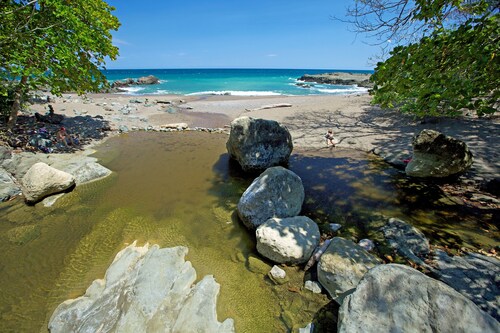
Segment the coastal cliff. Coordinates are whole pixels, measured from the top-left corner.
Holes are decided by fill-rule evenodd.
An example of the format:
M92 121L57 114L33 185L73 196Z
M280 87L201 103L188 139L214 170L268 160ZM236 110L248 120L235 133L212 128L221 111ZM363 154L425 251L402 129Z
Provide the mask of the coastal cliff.
M369 81L371 74L354 73L332 72L334 73L314 74L316 75L306 74L302 76L297 80L308 82L314 82L320 84L347 85L356 85L360 87L373 88L373 83Z

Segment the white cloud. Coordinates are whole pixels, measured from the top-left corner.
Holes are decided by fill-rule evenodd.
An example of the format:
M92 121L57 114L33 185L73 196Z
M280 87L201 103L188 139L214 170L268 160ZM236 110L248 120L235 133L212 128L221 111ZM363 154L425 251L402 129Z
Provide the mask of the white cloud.
M267 57L276 57L279 55L275 54L268 54Z

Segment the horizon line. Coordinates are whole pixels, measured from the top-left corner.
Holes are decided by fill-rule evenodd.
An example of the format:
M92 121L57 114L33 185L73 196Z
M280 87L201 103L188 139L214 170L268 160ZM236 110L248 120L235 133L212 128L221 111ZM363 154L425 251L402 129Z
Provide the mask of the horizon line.
M343 68L298 68L276 67L181 67L161 68L106 68L102 70L183 70L190 69L194 70L217 69L255 69L278 70L315 70L336 71L334 70L343 71L374 71L374 69L363 69L347 68L349 69Z

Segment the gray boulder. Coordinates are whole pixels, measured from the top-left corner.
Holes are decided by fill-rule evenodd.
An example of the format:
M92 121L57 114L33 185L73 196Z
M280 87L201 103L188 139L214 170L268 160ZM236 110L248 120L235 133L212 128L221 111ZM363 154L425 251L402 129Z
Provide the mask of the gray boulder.
M272 120L256 119L248 117L241 117L231 121L231 128L229 138L226 144L227 149L232 158L238 161L244 171L261 171L269 167L287 164L293 148L292 138L287 128L279 123Z
M41 162L34 164L26 173L22 179L22 189L26 202L31 203L35 203L47 196L64 191L75 185L75 178L68 173L61 171Z
M315 248L318 246L320 238L320 232L316 223L308 217L302 216L297 216L286 218L271 218L257 228L256 233L257 244L256 245L257 251L263 256L277 263L290 264L300 264L306 262L311 256Z
M430 250L429 243L424 234L419 230L404 221L394 218L390 218L387 224L380 229L383 233L385 238L388 242L389 246L396 250L401 255L419 264L424 264L421 258L425 258L429 253Z
M474 303L450 287L441 282L428 277L411 267L393 264L376 266L366 274L357 287L355 292L347 296L340 308L338 326L338 333L355 332L375 333L382 332L404 332L455 333L459 332L476 333L500 332L500 324L492 317L478 308Z
M345 296L353 292L359 282L368 271L370 269L380 264L380 260L369 253L365 249L351 241L340 237L333 237L326 251L322 255L317 266L318 279L320 283L337 303L341 304Z
M489 257L475 253L470 253L463 256L455 256L451 257L441 250L434 250L434 260L438 273L438 279L445 283L466 297L473 301L476 305L499 321L500 315L499 309L500 303L500 261L493 257Z
M206 276L195 284L196 273L190 262L183 261L188 250L184 247L165 248L161 249L156 245L149 248L148 244L138 248L134 243L118 253L107 271L104 279L94 281L83 296L64 302L57 307L50 319L48 327L51 333L76 332L180 332L184 333L205 332L216 332L221 333L234 332L234 324L232 319L227 319L221 323L217 321L216 304L219 287L212 276Z
M272 217L283 218L296 216L300 213L304 199L304 189L301 178L291 171L279 166L270 168L265 171L258 177L253 182L245 191L239 201L237 207L238 215L246 227L252 230L255 229Z
M444 135L434 130L422 130L419 135L414 138L413 143L413 157L406 167L405 171L407 175L414 177L428 177L441 178L463 173L473 164L473 156L464 142Z

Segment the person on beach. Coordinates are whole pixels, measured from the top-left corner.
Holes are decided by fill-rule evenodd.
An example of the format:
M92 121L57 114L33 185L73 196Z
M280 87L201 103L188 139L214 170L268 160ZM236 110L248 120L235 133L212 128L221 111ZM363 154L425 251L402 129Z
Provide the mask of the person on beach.
M335 139L333 135L333 132L330 128L325 135L326 141L327 146L332 145L332 147L334 147L336 146L334 140Z
M57 137L57 141L63 143L65 147L69 147L69 145L75 146L75 143L73 139L68 133L65 128L66 127L62 127L58 130L57 134L56 139Z

